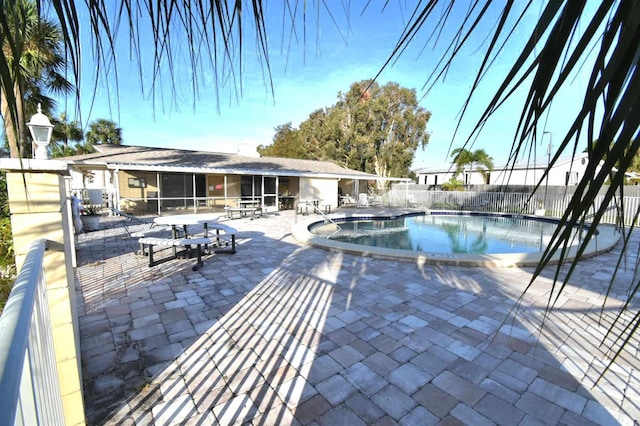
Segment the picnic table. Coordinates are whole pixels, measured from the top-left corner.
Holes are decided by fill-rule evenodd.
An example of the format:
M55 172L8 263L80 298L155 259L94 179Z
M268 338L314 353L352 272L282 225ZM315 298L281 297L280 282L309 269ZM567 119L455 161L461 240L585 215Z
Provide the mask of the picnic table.
M207 252L210 244L214 244L217 246L230 245L221 239L220 230L231 237L230 249L214 251L218 253L235 253L235 238L236 230L224 224L216 223L220 217L216 214L186 214L157 217L153 222L159 225L171 225L171 234L170 238L159 236L144 236L139 239L143 254L149 255L149 267L153 266L167 259L159 261L153 259L154 246L171 247L174 259L183 253L189 257L197 256L197 261L194 270L203 265L202 258L203 252ZM202 225L203 229L202 237L189 230L189 226ZM209 231L215 229L217 234L210 238ZM185 251L178 253L178 247L183 247ZM181 228L184 235L179 236Z
M300 201L298 205L299 213L307 215L309 214L309 206L313 206L314 210L314 212L319 210L319 206L322 201L322 199L305 199Z
M226 206L225 209L228 219L234 219L234 213L238 213L240 217L247 216L245 215L250 214L252 219L256 218L257 215L262 215L261 201L257 200L238 200L238 207Z

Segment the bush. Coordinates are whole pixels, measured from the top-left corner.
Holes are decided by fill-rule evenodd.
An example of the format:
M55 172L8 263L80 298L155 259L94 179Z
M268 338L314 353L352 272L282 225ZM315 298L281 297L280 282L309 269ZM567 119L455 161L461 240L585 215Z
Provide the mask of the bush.
M9 295L16 276L14 253L12 234L10 219L8 217L0 218L0 312L1 312Z
M454 178L451 178L448 182L444 182L441 186L442 191L462 191L464 190L464 186L463 182Z

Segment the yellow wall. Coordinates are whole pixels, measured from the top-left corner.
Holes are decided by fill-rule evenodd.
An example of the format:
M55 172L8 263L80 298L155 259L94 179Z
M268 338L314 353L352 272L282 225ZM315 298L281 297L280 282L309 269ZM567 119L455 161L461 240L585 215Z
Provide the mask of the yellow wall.
M70 203L66 195L68 191L64 177L57 173L37 173L7 172L7 181L10 211L17 268L21 267L31 242L37 239L44 239L48 240L44 260L44 268L46 272L46 289L51 318L55 353L66 425L80 425L85 423L82 389L79 336L75 296L75 282L72 265L72 253L75 249L71 221Z
M157 185L157 174L154 172L136 172L120 171L118 177L118 184L121 201L119 208L125 212L148 211L147 198L157 198L159 193ZM146 184L145 188L129 187L129 178L144 179Z
M307 178L301 177L299 181L300 186L299 197L300 200L311 199L318 199L322 200L320 205L330 205L333 207L337 207L338 193L338 181L334 178L325 179L321 178Z

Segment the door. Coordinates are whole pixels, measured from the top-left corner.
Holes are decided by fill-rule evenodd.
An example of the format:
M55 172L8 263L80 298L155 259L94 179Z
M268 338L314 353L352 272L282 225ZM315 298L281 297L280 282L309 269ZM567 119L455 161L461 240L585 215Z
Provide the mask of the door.
M277 204L276 206L277 196L277 177L263 176L263 207L268 211L273 211L277 210Z

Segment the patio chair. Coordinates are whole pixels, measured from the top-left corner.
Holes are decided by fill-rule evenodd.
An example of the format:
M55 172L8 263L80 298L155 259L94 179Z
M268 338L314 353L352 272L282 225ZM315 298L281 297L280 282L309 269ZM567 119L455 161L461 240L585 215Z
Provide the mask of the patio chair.
M154 228L155 224L152 218L141 218L132 214L124 212L114 207L108 208L115 214L122 217L126 219L124 225L126 232L130 237L134 231L132 231L131 227L137 225L149 225L148 229Z
M414 208L419 206L414 194L407 194L406 203L407 201L407 207L414 207Z
M369 203L368 195L365 193L360 193L358 196L358 200L357 207L369 207L370 204Z

